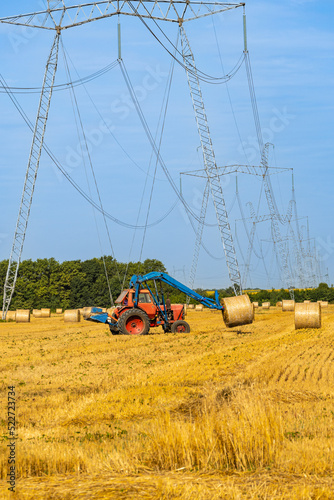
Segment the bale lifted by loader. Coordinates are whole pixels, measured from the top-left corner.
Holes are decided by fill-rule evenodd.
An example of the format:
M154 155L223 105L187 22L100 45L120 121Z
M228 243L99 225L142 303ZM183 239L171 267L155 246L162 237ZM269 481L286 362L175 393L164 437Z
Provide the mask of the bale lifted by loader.
M87 320L108 324L112 334L141 335L148 334L150 327L162 326L164 332L190 332L190 326L185 320L185 311L183 304L170 304L169 299L165 300L162 283L167 284L188 295L208 308L222 311L224 320L227 326L235 326L252 323L253 319L253 308L247 295L228 298L234 302L229 315L220 301L216 290L214 299L202 296L165 273L159 272L152 272L143 276L137 275L132 276L129 289L124 290L116 300L117 305L112 314L102 313L101 309L96 308L92 310L92 314ZM239 300L242 311L237 311ZM150 288L148 282L153 282L154 288ZM160 295L158 289L158 282L160 286Z

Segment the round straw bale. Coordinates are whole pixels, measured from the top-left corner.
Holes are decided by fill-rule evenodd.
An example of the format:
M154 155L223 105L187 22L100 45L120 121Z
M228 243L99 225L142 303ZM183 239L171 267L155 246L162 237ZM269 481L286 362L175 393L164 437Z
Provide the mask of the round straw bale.
M37 309L33 309L33 316L36 318L41 318L42 316L42 314L41 310Z
M304 300L304 304L308 304L312 302L309 300Z
M253 302L253 308L255 309L259 307L259 306L258 302Z
M92 313L91 314L92 309L94 306L90 307L84 307L82 310L81 315L82 315L84 319L86 319L90 317Z
M222 304L224 308L223 313L223 318L225 323L227 327L239 326L252 323L254 318L254 309L247 294L239 296L224 298L222 300Z
M16 311L8 311L6 315L6 321L15 321L16 317Z
M27 310L19 309L17 310L16 311L16 318L15 318L17 323L22 322L30 322L30 310Z
M282 307L282 301L278 301L276 304L276 307Z
M193 304L189 304L188 307L188 309L194 309L195 307L195 305Z
M321 307L326 307L324 308L328 307L328 301L321 301L320 303Z
M263 302L262 305L262 309L269 309L270 307L270 302Z
M201 304L196 304L195 306L195 310L198 311L202 311L203 309L203 305Z
M64 322L80 322L80 311L77 309L73 309L75 310L65 310L64 315Z
M41 308L41 317L43 318L47 318L51 316L51 312L50 308Z
M282 303L282 311L294 311L295 303L295 301L293 300L283 300Z
M295 329L308 328L321 328L321 307L319 303L311 303L307 304L303 303L295 304Z
M63 311L62 308L57 308L56 310L56 314L62 314Z

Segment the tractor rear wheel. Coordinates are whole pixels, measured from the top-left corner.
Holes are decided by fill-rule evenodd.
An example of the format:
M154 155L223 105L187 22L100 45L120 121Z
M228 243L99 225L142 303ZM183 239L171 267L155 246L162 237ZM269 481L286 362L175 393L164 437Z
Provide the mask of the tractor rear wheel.
M190 326L186 321L182 320L176 320L171 326L171 332L174 333L190 333Z
M120 317L118 321L118 326L120 334L129 335L144 335L148 334L150 326L149 319L147 315L143 310L137 308L133 308L125 311Z

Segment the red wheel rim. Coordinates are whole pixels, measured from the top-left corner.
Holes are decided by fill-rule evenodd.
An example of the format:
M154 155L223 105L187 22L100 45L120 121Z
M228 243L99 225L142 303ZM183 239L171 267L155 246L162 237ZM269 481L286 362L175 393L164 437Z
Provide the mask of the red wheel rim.
M185 326L183 325L179 325L178 327L177 325L176 331L181 333L184 332L185 332Z
M145 325L143 319L138 316L132 316L126 321L126 325L125 326L128 333L132 335L136 335L141 334L144 330Z

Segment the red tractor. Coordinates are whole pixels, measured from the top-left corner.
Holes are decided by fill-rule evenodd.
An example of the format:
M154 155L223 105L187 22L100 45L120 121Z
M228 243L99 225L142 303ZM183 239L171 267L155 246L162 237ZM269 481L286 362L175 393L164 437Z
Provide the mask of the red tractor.
M160 324L165 332L179 332L190 333L190 327L186 321L184 321L185 313L183 304L171 304L168 298L165 300L161 284L164 283L176 289L193 298L211 309L224 310L218 299L218 292L215 293L215 299L204 297L195 292L166 274L158 272L152 272L142 276L134 275L131 279L130 284L130 288L122 292L116 301L117 305L111 316L96 307L92 312L93 314L87 319L108 324L112 334L141 335L146 335L149 331L150 327L158 327ZM152 290L148 282L153 282L155 293ZM160 284L160 297L158 291L158 284Z
M173 304L172 306L167 298L165 304L156 304L149 289L139 289L137 305L135 306L135 289L127 289L122 292L116 301L116 307L110 318L111 322L109 324L110 329L113 334L137 334L146 335L149 331L150 327L156 327L161 325L165 331L190 333L190 329L189 325L184 319L185 315L184 306L181 304Z

